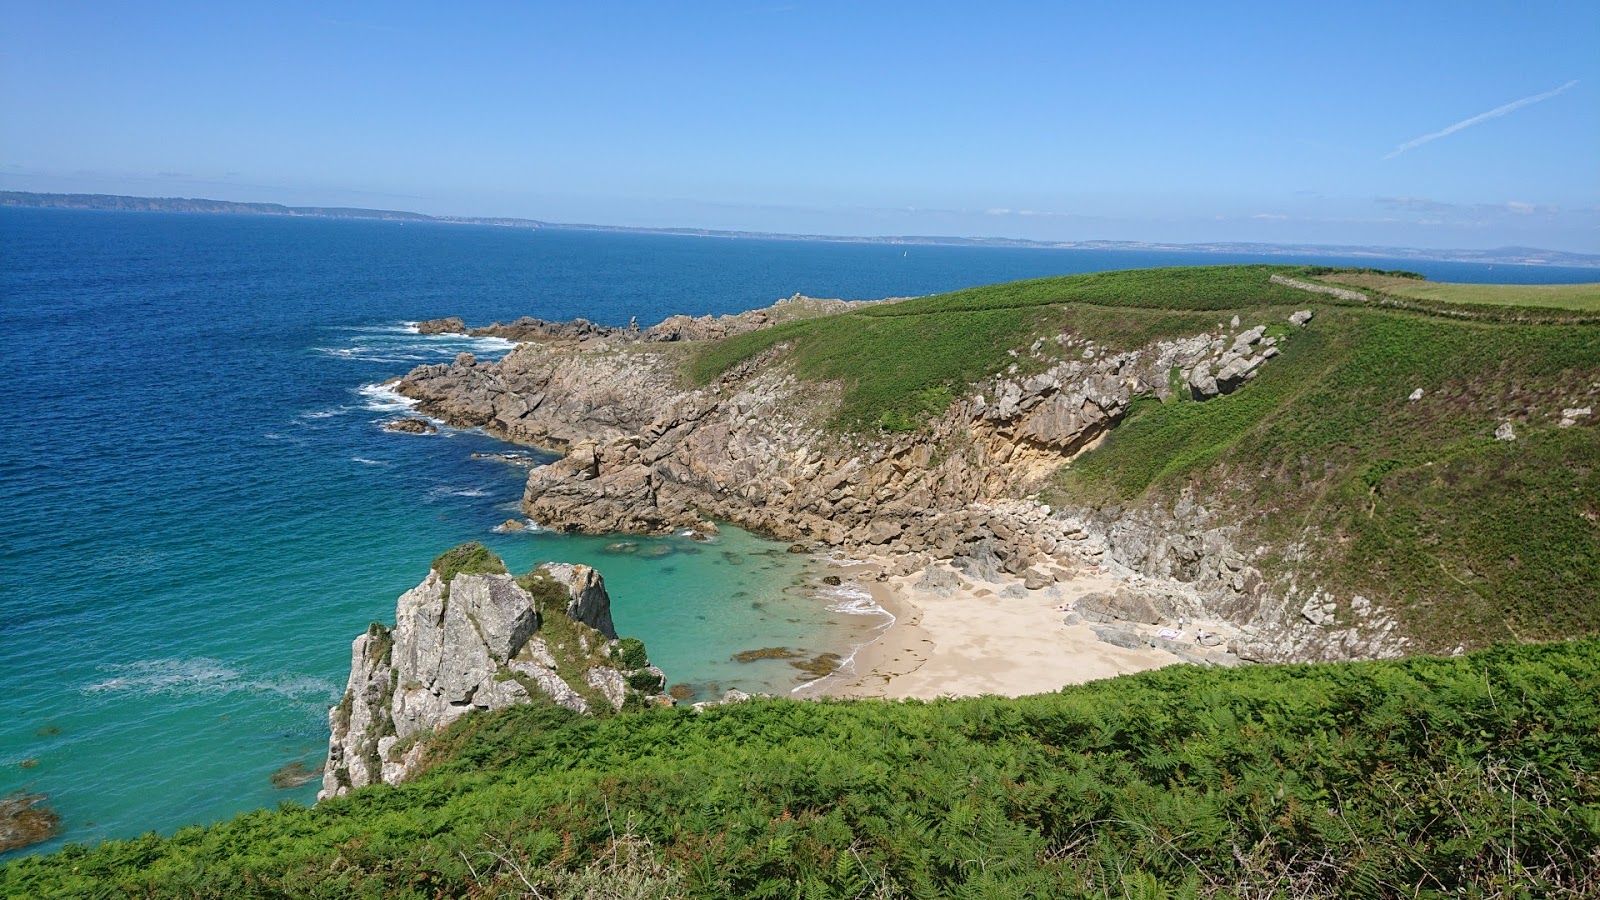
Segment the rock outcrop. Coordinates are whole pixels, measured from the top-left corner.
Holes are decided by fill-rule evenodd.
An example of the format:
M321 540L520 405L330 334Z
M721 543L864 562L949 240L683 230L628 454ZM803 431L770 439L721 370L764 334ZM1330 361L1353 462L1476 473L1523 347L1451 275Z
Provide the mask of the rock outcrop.
M674 315L651 327L641 329L635 320L625 327L601 325L582 318L566 321L551 321L525 316L510 322L468 329L459 318L438 319L419 324L419 330L425 327L438 329L427 333L459 332L479 337L498 337L514 341L569 345L586 342L623 343L637 342L654 343L718 339L762 328L788 320L835 313L882 301L850 301L812 298L796 294L769 307L730 315L697 317Z
M387 421L382 424L383 429L390 432L423 435L429 435L436 434L438 429L434 424L424 419L413 417L406 417Z
M423 321L416 323L417 333L426 335L437 334L467 334L467 326L461 318L452 316Z
M1039 589L1086 566L1150 580L1138 592L1083 611L1117 626L1142 599L1138 619L1226 623L1230 649L1249 660L1320 659L1399 655L1405 642L1375 604L1319 622L1297 612L1315 587L1271 583L1234 547L1236 532L1187 499L1174 509L1052 510L1029 498L1064 464L1097 444L1127 413L1136 396L1203 401L1240 389L1277 355L1293 333L1235 319L1213 331L1118 351L1071 333L1047 336L1014 353L1015 364L956 399L942 416L917 435L849 436L823 427L839 398L825 386L798 382L778 363L783 346L734 367L711 385L686 389L677 375L680 356L643 339L624 345L523 343L497 364L419 366L396 386L426 413L563 455L558 461L531 469L522 504L530 518L547 527L597 533L702 527L707 518L724 519L783 538L890 557L892 572L914 573L943 558L973 582L1017 575L1027 589ZM1311 327L1309 310L1291 316L1292 327Z
M576 348L524 343L498 363L419 366L396 386L430 415L562 454L563 459L531 470L523 501L528 516L543 526L594 533L694 528L715 517L787 538L900 553L930 551L949 558L964 544L995 537L1007 548L1020 548L1018 573L1054 550L1052 540L1032 541L983 504L1027 495L1065 462L1103 438L1140 394L1168 397L1179 388L1202 400L1236 389L1278 352L1278 341L1259 326L1234 333L1205 334L1115 353L1066 333L1020 357L1015 371L990 379L953 404L928 433L865 441L821 427L837 397L758 359L737 367L715 384L695 390L679 386L676 355L648 346Z
M599 573L586 565L548 564L518 579L506 574L455 574L447 583L438 571L431 571L421 584L399 597L394 628L375 623L353 642L351 674L341 704L330 712L331 737L319 800L374 783L399 783L414 774L422 763L426 738L468 712L496 710L540 699L585 713L601 702L619 711L630 703L666 703L663 674L645 660L642 645L631 654L615 636L608 596Z

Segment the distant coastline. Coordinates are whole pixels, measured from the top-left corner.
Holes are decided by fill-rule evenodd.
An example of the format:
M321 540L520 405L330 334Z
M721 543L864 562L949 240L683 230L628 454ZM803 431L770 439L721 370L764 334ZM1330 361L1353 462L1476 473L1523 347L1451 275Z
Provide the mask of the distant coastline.
M683 228L663 228L551 222L515 217L436 216L414 212L346 207L293 207L272 203L239 202L194 198L160 198L97 194L76 194L0 191L0 207L10 207L302 217L489 226L521 228L755 239L925 246L1181 252L1294 256L1310 254L1406 260L1592 268L1600 268L1600 254L1585 254L1526 247L1505 247L1486 250L1405 248L1371 245L1280 244L1239 242L1179 243L1096 240L1086 241L1046 241L993 237L923 236L844 236Z

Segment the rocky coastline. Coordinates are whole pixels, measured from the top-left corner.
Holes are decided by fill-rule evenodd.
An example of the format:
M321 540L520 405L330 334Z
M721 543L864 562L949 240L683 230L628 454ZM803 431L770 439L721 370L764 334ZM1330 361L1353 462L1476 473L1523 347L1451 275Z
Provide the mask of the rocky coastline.
M462 354L454 363L417 367L394 385L426 415L562 456L530 471L522 503L526 516L544 527L590 533L645 532L707 527L714 519L875 563L882 578L939 578L940 569L957 574L967 591L1016 589L1055 603L1068 583L1087 575L1115 576L1120 587L1085 613L1103 617L1101 640L1162 648L1161 633L1182 633L1182 652L1220 661L1303 661L1400 656L1407 641L1381 606L1363 597L1335 598L1312 586L1273 582L1255 564L1261 549L1242 546L1238 527L1187 495L1169 508L1052 509L1034 498L1053 472L1102 440L1141 395L1168 398L1178 391L1201 403L1243 387L1302 329L1315 327L1311 310L1296 311L1287 321L1230 322L1194 335L1114 352L1077 333L1047 335L1014 354L1018 364L972 387L924 430L914 434L851 435L825 426L839 393L798 380L768 353L734 367L710 384L688 385L681 374L684 342L717 338L802 316L836 313L850 304L797 297L741 316L666 322L648 329L543 323L497 363Z

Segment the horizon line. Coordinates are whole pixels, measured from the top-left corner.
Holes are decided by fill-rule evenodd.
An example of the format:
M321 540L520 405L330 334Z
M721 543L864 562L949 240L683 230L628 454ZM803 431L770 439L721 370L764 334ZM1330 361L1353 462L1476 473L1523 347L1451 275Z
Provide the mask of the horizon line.
M1525 265L1559 265L1579 268L1600 267L1600 254L1511 245L1483 250L1405 247L1377 244L1340 244L1284 243L1222 240L1193 242L1103 239L1054 240L992 236L926 235L849 235L707 228L691 226L642 226L547 221L517 216L468 216L349 206L295 206L267 201L242 201L192 197L0 190L0 206L19 208L85 209L98 211L161 212L192 214L284 215L290 217L346 219L563 230L589 230L688 236L794 240L849 243L899 243L917 245L965 244L1010 246L1019 248L1092 250L1116 248L1171 249L1218 253L1226 250L1205 248L1270 248L1284 253L1308 250L1332 251L1337 250L1361 251L1354 255L1377 255L1371 251L1390 251L1402 255L1433 254L1422 258L1437 261L1482 262ZM61 204L4 202L10 197L40 199L47 198L211 204L235 209L190 210L142 208L122 209L112 206L70 206ZM1484 256L1516 252L1577 258L1580 262L1515 261L1459 259L1463 256ZM367 212L373 215L341 215Z

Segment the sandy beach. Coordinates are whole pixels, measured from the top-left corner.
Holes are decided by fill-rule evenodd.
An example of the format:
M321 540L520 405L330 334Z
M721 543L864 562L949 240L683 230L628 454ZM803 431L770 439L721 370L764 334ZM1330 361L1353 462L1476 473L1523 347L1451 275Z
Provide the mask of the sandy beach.
M1088 625L1065 625L1062 607L1089 593L1114 590L1122 581L1114 576L1084 573L1046 589L1023 592L1024 596L999 596L1013 581L970 583L946 594L918 588L919 574L878 580L880 568L872 562L846 566L841 573L871 592L877 604L894 617L894 623L872 642L861 647L840 671L814 686L814 695L844 698L923 698L992 694L1014 697L1053 691L1066 685L1155 668L1180 661L1171 653L1154 648L1126 649L1100 641Z

